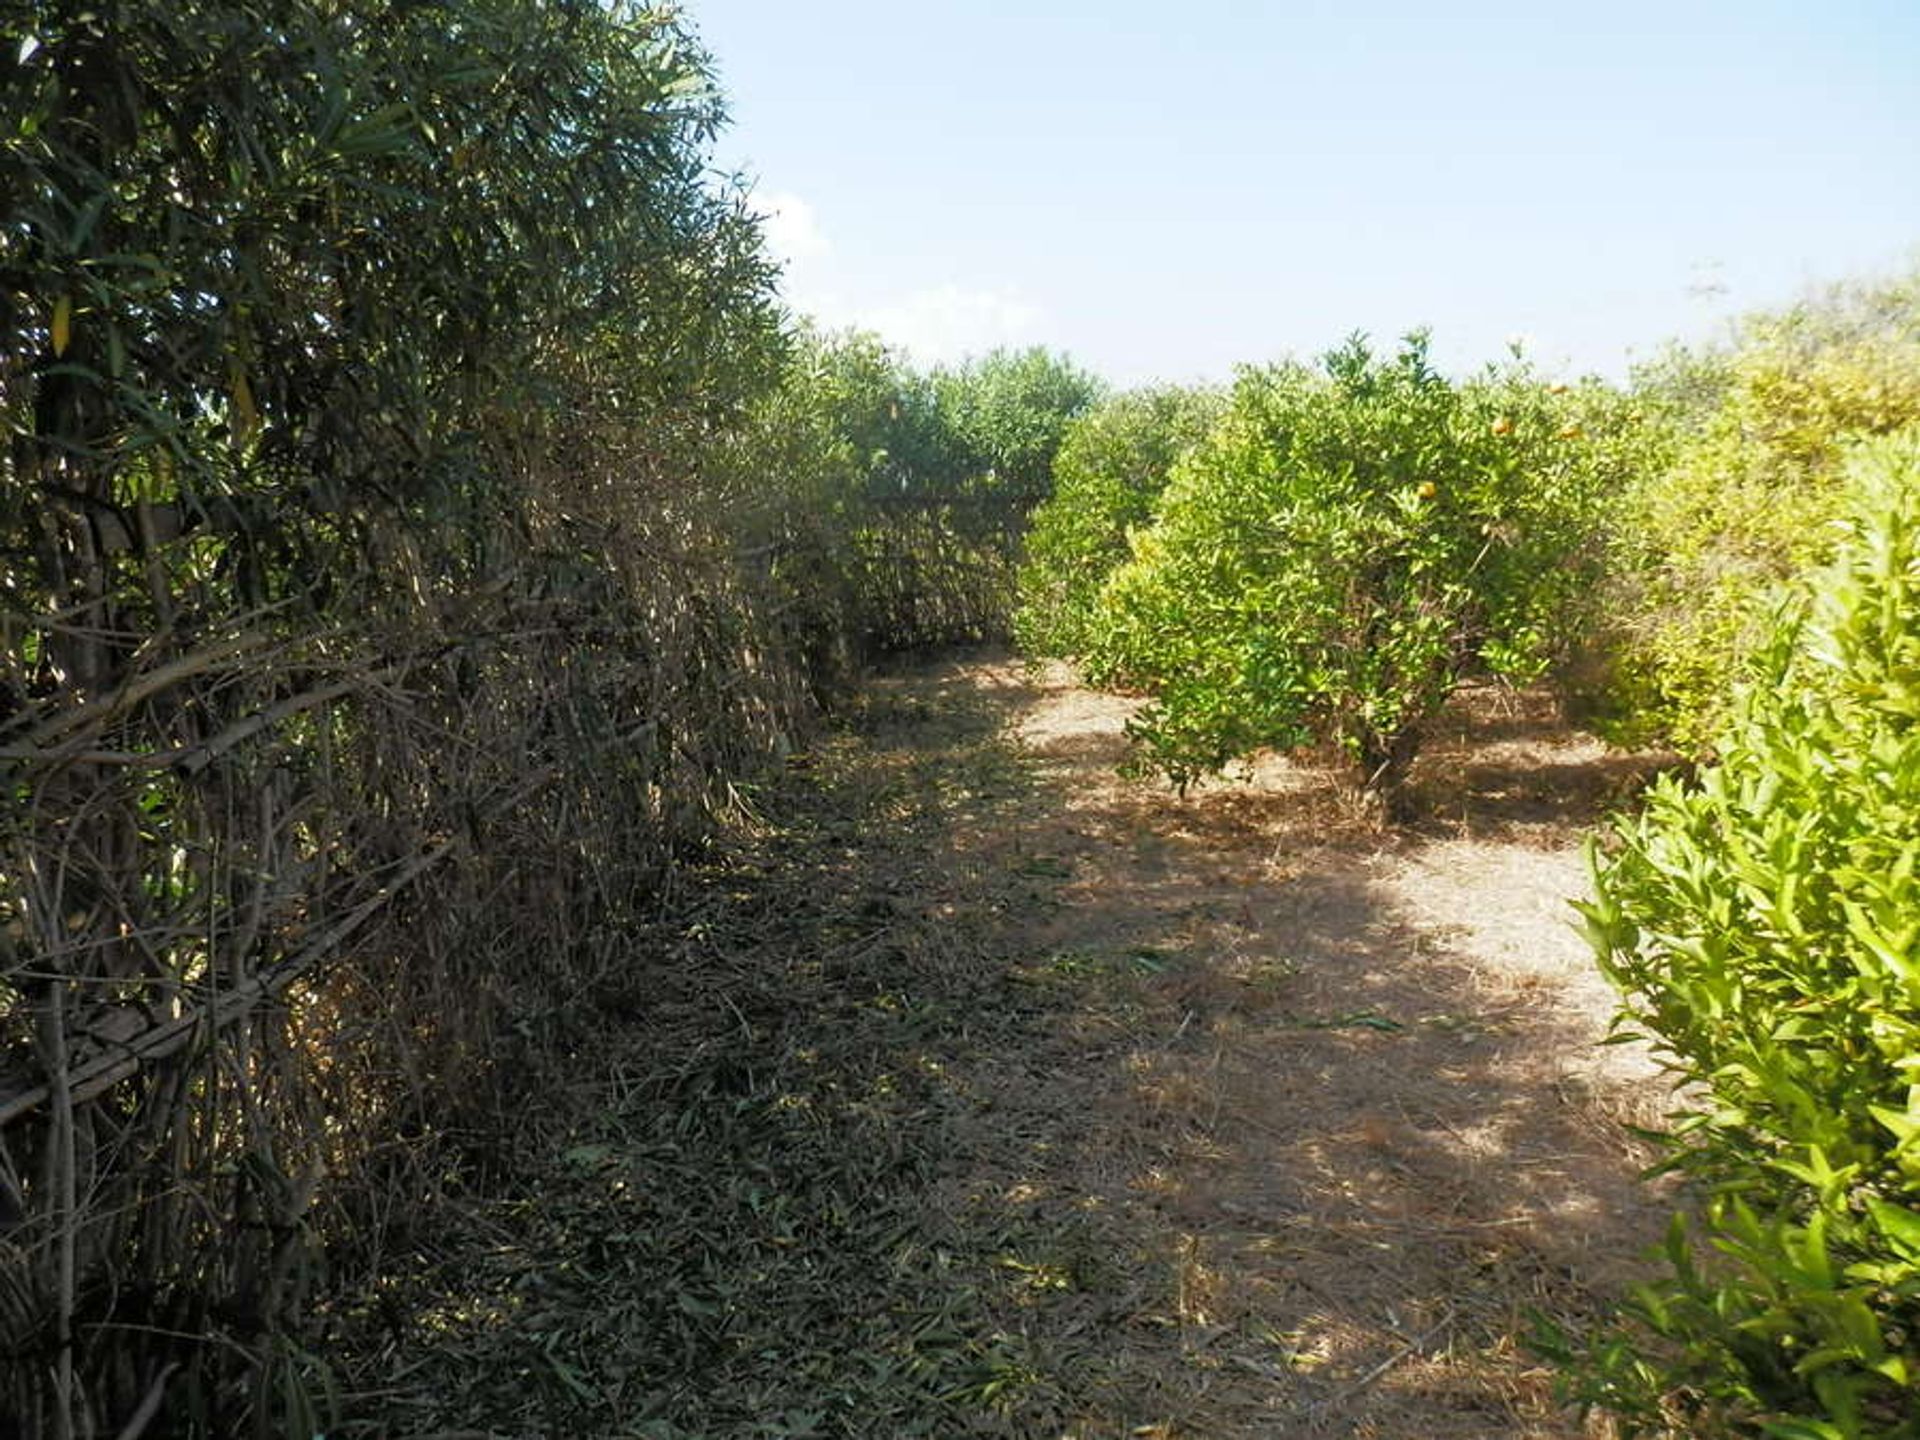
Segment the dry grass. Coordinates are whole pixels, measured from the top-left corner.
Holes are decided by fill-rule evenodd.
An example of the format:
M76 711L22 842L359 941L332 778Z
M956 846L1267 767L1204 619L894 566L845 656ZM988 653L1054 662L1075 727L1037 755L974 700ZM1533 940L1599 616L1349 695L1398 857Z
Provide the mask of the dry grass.
M1532 697L1470 695L1437 738L1415 783L1431 822L1413 833L1379 832L1347 801L1338 771L1267 758L1244 779L1183 797L1114 776L1128 705L1078 690L1061 669L1030 673L1036 693L1015 725L1066 810L1039 810L1022 843L1059 852L1073 874L1041 939L1057 957L1114 957L1116 1003L1084 1012L1072 1023L1110 1027L1107 1064L1056 1073L1057 1110L1097 1116L1080 1148L1090 1186L1158 1232L1163 1261L1191 1278L1176 1320L1215 1371L1181 1421L1189 1434L1574 1435L1581 1430L1553 1408L1547 1379L1516 1344L1533 1310L1578 1323L1629 1278L1664 1216L1635 1179L1646 1158L1621 1126L1664 1109L1665 1089L1643 1053L1598 1045L1613 1005L1571 926L1567 898L1585 891L1580 831L1649 765L1566 730Z
M1635 1178L1643 1161L1620 1121L1658 1112L1662 1088L1640 1055L1596 1048L1609 1008L1563 910L1584 881L1576 839L1632 768L1537 712L1478 701L1437 744L1422 790L1438 820L1414 834L1370 829L1330 772L1278 762L1184 798L1115 775L1128 703L1075 689L1065 673L976 658L876 683L847 734L796 764L662 927L594 1001L602 1022L580 1033L577 1089L540 1098L444 1230L377 1294L337 1305L335 1351L355 1400L346 1434L838 1435L1568 1437L1591 1433L1553 1406L1549 1378L1520 1344L1532 1311L1575 1322L1607 1307L1663 1218Z

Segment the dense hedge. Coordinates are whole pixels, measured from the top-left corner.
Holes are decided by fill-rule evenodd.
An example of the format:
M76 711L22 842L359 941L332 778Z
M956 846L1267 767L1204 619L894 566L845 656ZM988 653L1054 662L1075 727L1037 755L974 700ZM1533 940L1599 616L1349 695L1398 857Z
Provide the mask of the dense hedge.
M722 114L701 55L669 10L596 0L0 0L0 964L0 1431L54 1435L119 1433L162 1391L181 1434L318 1433L326 1374L303 1329L315 1253L351 1276L459 1165L455 1136L485 1135L567 1053L595 996L653 958L634 949L677 859L723 820L741 778L789 749L857 655L1006 628L1013 545L1058 433L1092 383L1057 358L1029 353L920 377L866 341L823 347L787 335L749 207L711 177L708 145Z
M1720 758L1693 782L1665 781L1598 867L1598 900L1584 908L1602 965L1627 995L1627 1025L1650 1036L1687 1088L1671 1142L1674 1162L1701 1181L1708 1200L1696 1230L1676 1221L1670 1278L1643 1291L1630 1311L1638 1326L1601 1341L1586 1355L1583 1392L1645 1427L1771 1435L1786 1440L1891 1440L1920 1434L1920 919L1920 440L1867 450L1847 468L1845 520L1835 561L1798 587L1715 749Z
M1043 351L995 352L964 366L924 373L869 334L803 335L779 384L750 408L745 423L718 439L705 463L736 513L748 562L773 590L771 613L824 692L868 658L889 653L1007 638L1012 625L1013 564L1037 497L1045 495L1056 452L1073 420L1098 394L1098 385L1068 361Z

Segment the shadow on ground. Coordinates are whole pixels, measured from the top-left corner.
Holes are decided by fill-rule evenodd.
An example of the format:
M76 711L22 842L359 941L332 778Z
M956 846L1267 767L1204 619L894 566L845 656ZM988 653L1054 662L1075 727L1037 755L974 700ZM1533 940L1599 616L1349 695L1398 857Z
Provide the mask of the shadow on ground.
M1181 796L1115 775L1128 702L1076 690L1062 674L979 657L877 681L842 734L752 798L760 815L711 861L588 1008L572 1085L531 1101L503 1178L446 1201L444 1238L396 1261L384 1293L340 1302L334 1348L353 1400L343 1434L727 1436L1574 1436L1517 1340L1532 1309L1575 1321L1605 1308L1660 1225L1618 1121L1659 1108L1659 1085L1636 1058L1595 1051L1606 1003L1565 920L1563 898L1581 884L1573 830L1636 771L1538 714L1464 711L1422 785L1436 819L1415 833L1382 834L1359 821L1330 772L1269 762L1247 782Z
M962 850L1019 846L1058 857L1060 910L1022 933L1034 978L1074 994L1049 1051L1034 1048L987 1063L994 1106L1043 1138L1027 1169L995 1177L1002 1203L1095 1205L1118 1211L1173 1278L1171 1309L1146 1319L1178 1337L1177 1364L1161 1372L1166 1423L1189 1434L1563 1435L1580 1431L1553 1409L1546 1379L1515 1346L1532 1310L1579 1322L1631 1277L1663 1218L1636 1181L1644 1161L1618 1123L1657 1114L1665 1092L1642 1058L1594 1048L1610 1009L1564 904L1585 882L1574 831L1650 768L1567 731L1532 697L1471 696L1435 741L1418 785L1432 819L1413 833L1378 832L1346 800L1338 771L1266 762L1248 780L1183 797L1111 774L1124 749L1125 703L1076 691L1055 671L1039 695L1022 696L1018 729L1040 765L1039 799L1026 830L973 835ZM1045 1118L1079 1117L1068 1158Z

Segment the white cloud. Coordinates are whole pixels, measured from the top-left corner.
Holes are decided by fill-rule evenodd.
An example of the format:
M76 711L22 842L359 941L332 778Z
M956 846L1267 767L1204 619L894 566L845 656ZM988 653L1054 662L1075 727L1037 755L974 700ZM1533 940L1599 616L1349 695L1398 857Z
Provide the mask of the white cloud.
M754 208L764 217L762 227L768 250L783 266L781 289L789 305L830 330L852 328L873 331L923 364L950 363L1003 346L1028 342L1043 315L1040 309L1010 291L950 282L915 290L899 297L851 296L830 282L834 247L811 204L791 191L755 195Z
M754 208L763 216L762 231L770 251L789 268L825 256L832 249L812 206L799 196L788 192L775 192L754 198Z

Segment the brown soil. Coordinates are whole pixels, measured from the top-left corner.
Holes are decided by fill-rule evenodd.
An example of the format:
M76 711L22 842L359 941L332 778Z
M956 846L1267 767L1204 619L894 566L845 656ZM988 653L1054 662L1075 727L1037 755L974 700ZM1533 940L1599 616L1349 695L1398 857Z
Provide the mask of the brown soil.
M1591 1434L1552 1405L1549 1378L1518 1345L1534 1311L1578 1321L1634 1277L1670 1210L1637 1179L1648 1158L1622 1125L1657 1117L1667 1090L1644 1051L1601 1043L1614 1007L1568 904L1589 887L1581 844L1601 805L1643 779L1647 765L1566 728L1538 698L1491 690L1465 696L1423 757L1415 782L1423 828L1383 832L1351 802L1341 770L1267 757L1241 777L1177 796L1161 782L1121 778L1131 701L1078 688L1067 668L994 660L953 666L893 682L906 691L972 686L995 695L1019 744L1038 759L1039 783L1017 826L975 836L984 866L1058 872L1052 913L1009 915L1007 942L1038 977L1100 975L1105 993L1066 1013L1051 1050L1007 1056L971 1078L993 1123L1038 1135L1028 1168L959 1181L972 1199L997 1186L1002 1202L1110 1209L1152 1240L1178 1280L1162 1323L1179 1343L1134 1359L1163 1370L1167 1418L1138 1434L1538 1437Z
M920 668L874 681L831 736L753 793L738 830L682 873L680 893L558 1032L554 1072L526 1076L527 1113L431 1203L410 1246L383 1256L373 1288L329 1301L327 1361L346 1398L340 1436L931 1437L1500 1440L1603 1434L1554 1406L1551 1377L1522 1345L1535 1314L1575 1327L1608 1311L1668 1213L1623 1123L1657 1117L1667 1089L1642 1052L1600 1045L1611 1009L1566 904L1586 888L1581 839L1648 768L1564 727L1540 700L1489 690L1462 697L1415 771L1419 827L1383 831L1353 804L1341 769L1272 758L1186 795L1119 775L1131 702L1077 688L1068 672L989 656Z

